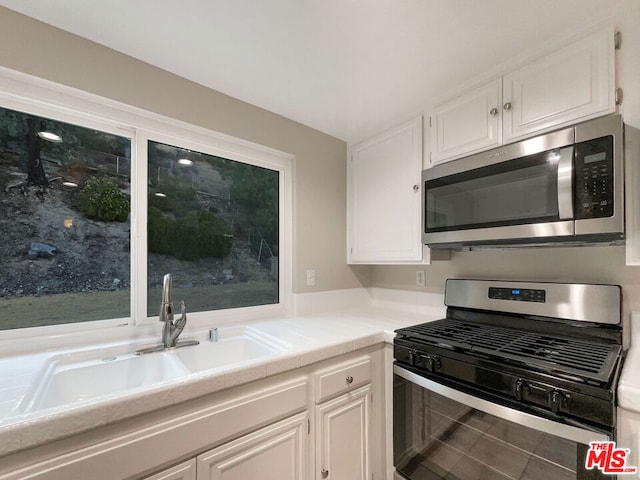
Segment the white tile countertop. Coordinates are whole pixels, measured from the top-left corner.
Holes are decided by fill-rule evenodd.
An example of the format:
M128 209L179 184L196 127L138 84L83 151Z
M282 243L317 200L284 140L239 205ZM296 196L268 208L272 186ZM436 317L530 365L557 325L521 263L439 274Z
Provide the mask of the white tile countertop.
M328 313L273 319L232 325L231 329L248 329L254 337L262 335L290 347L266 357L186 374L164 381L151 383L144 387L114 391L58 406L24 410L28 394L38 388L35 379L42 378L51 358L87 356L91 352L92 358L100 358L101 353L130 355L135 349L131 342L85 345L76 349L67 349L36 354L0 357L0 457L12 453L129 418L204 395L294 369L336 356L392 340L396 329L444 317L444 306L407 310L378 305L365 308L349 309ZM206 343L207 331L189 333L185 338L195 338ZM136 339L136 345L154 343L157 339ZM221 331L221 342L226 331L223 327Z

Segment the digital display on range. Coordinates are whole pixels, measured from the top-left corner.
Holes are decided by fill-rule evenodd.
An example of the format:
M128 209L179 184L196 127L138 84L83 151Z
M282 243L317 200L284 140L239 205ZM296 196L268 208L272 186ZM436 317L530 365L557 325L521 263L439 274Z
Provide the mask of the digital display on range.
M509 288L505 288L489 287L488 297L492 299L514 301L518 301L542 303L546 302L546 291L542 289L531 289Z

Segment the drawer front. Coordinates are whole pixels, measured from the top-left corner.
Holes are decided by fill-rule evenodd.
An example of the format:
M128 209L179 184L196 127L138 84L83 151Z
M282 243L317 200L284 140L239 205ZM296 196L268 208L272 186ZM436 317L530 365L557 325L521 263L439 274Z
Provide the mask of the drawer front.
M332 397L352 390L370 382L371 378L371 359L368 355L360 358L318 371L314 374L315 378L315 399L316 403L320 403Z

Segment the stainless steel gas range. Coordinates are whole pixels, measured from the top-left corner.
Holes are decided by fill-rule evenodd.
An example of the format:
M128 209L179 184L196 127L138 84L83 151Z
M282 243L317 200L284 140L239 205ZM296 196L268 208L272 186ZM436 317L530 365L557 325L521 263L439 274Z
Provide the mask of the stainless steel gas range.
M589 452L594 441L601 446L615 441L616 417L616 387L623 360L620 287L611 285L508 282L457 279L447 281L445 296L447 318L398 330L394 342L394 461L398 478L414 480L468 480L472 479L503 480L581 480L615 478L615 468L603 469L600 452Z

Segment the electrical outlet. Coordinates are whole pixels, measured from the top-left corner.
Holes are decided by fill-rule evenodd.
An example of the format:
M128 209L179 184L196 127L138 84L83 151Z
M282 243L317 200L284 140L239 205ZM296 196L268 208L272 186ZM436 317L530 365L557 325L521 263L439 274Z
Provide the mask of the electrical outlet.
M315 286L316 282L316 271L313 269L308 269L310 270L306 270L306 285L309 286Z
M416 285L419 286L425 286L426 280L425 275L426 277L426 273L425 270L416 270Z

